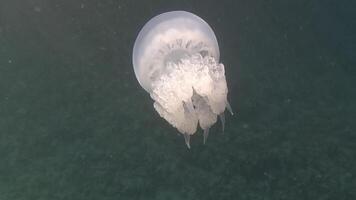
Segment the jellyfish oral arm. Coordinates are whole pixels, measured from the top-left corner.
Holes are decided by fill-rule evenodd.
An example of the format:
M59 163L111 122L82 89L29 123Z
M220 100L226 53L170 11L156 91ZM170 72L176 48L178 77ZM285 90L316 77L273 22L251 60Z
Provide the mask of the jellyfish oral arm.
M222 115L227 105L227 88L224 69L224 65L216 62L214 58L209 56L203 57L199 54L195 54L176 63L167 63L167 68L169 68L169 73L164 74L152 84L152 88L151 97L154 101L154 107L161 117L168 121L171 125L177 128L185 136L187 144L189 148L189 137L196 132L198 125L205 131L205 142L207 137L209 128L216 123L218 115Z

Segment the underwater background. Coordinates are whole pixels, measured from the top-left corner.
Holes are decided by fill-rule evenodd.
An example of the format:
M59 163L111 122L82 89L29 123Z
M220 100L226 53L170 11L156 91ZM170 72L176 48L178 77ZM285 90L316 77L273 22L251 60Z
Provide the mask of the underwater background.
M176 0L172 1L106 0L0 0L0 200L43 200L52 199L89 200L137 199L158 200L238 199L245 200L307 199L314 200L356 200L356 1L350 0L219 0ZM203 138L201 130L191 138L191 150L186 147L182 135L157 114L153 107L153 101L137 82L132 65L132 48L138 32L149 19L158 14L174 10L183 10L193 12L208 22L215 32L220 46L221 61L225 66L229 93L228 98L236 114L232 116L227 115L224 135L219 122L211 129L207 144L203 146Z

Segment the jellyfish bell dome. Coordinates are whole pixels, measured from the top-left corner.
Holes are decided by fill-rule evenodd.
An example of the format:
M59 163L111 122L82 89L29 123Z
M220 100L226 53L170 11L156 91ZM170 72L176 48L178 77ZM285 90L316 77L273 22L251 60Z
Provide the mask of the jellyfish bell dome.
M161 14L153 18L145 24L139 33L135 42L133 50L133 64L136 77L141 86L149 93L154 102L154 107L161 117L167 121L184 135L186 145L190 148L190 136L196 132L198 125L204 130L204 142L205 144L211 126L216 123L218 115L220 117L224 130L224 111L226 107L232 113L231 108L227 100L227 95L228 91L226 82L224 65L219 62L219 49L217 40L213 31L209 25L201 18L191 13L183 11L173 11Z
M156 16L146 23L139 33L135 42L133 50L133 65L136 76L140 84L146 91L150 92L152 89L151 83L159 77L161 73L165 71L167 62L172 62L177 63L181 58L199 53L203 56L208 55L214 57L218 62L219 58L219 49L217 40L211 27L202 19L196 15L185 11L171 11Z

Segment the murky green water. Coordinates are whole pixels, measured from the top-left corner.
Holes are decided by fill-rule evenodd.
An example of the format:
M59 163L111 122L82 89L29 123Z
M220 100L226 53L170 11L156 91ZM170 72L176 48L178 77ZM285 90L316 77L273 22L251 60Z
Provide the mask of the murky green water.
M0 0L0 200L61 199L81 200L100 199L220 199L308 199L315 200L328 199L349 200L356 199L356 93L355 46L356 24L354 10L356 4L350 0L337 1L250 1L244 0L232 1L128 1L104 0L100 1L78 0L65 1L55 0ZM193 12L207 21L215 31L220 45L221 60L225 65L229 91L229 99L236 115L227 117L225 134L221 134L221 125L217 124L211 129L207 145L203 145L201 131L191 139L191 150L186 149L183 137L154 111L150 97L139 85L134 74L131 61L133 43L141 27L153 16L170 10L184 10Z

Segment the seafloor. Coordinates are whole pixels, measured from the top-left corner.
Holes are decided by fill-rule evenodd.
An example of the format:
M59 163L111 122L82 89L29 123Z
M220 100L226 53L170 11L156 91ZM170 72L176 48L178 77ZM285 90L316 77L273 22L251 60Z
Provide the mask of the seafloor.
M114 200L122 199L163 200L229 200L233 199L250 200L306 199L315 200L356 200L356 38L356 2L351 0L334 1L308 0L249 0L203 1L177 0L173 1L89 0L0 0L0 200ZM206 20L214 29L220 45L221 60L225 65L229 91L229 99L236 115L227 117L225 134L221 134L221 125L217 124L212 128L207 144L203 146L201 130L192 139L191 149L187 150L182 136L155 112L150 97L139 85L134 74L131 61L133 43L141 27L154 15L170 10L184 10L194 12Z

